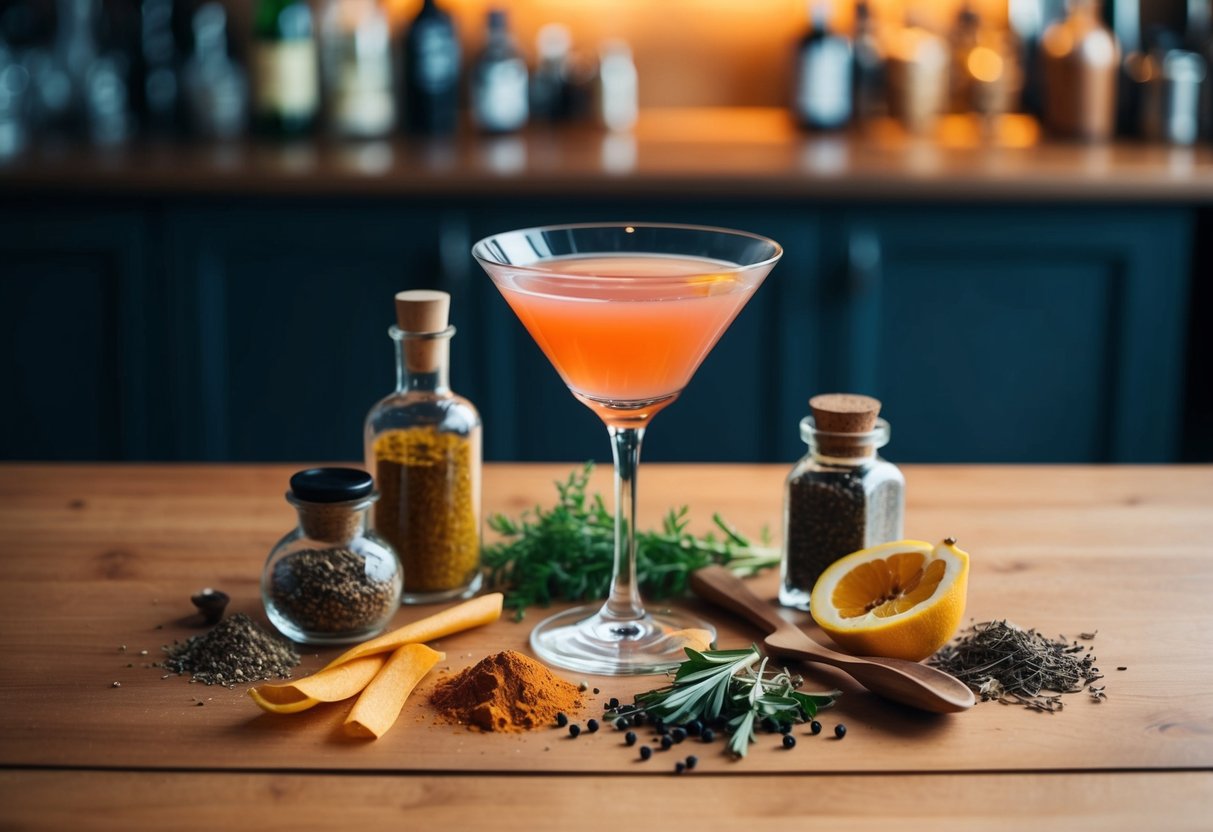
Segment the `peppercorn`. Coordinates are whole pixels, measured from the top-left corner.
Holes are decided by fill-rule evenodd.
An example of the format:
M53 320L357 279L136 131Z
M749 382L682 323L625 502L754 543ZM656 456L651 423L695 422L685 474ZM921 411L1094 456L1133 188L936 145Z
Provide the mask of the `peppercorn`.
M684 761L679 761L675 763L674 770L676 774L682 774L686 769L686 765Z
M688 734L684 728L680 727L674 727L672 730L670 735L674 743L681 743L687 738Z
M697 766L698 762L698 758L694 755L689 755L686 759L685 763L688 770L692 770Z
M769 733L775 733L778 729L778 724L772 717L765 717L761 723L764 730Z
M587 721L586 728L589 733L596 733L599 729L599 722L595 719L592 718Z
M595 686L592 690L593 694L597 695L600 693L600 689L596 687Z
M555 718L557 727L564 727L569 723L568 717L564 712L558 712Z
M611 697L608 702L608 709L613 711L620 709L620 703L617 697Z
M847 729L845 725L840 723L835 726L834 732L836 739L841 739L846 736Z
M703 724L699 719L694 719L686 724L685 729L690 736L699 736L704 728Z
M810 725L810 730L812 735L816 735L820 734L822 730L822 726L819 721L813 720Z
M648 720L646 712L640 709L633 717L633 723L638 726L646 724Z
M674 742L669 735L666 735L661 737L660 745L663 750L669 750Z
M615 728L618 730L622 730L627 729L630 725L629 721L623 717L619 717L614 723Z
M568 730L570 737L574 738L578 737L581 732L581 727L577 724L572 724L568 726Z
M633 731L628 731L625 735L624 741L627 746L632 746L636 743L637 739L637 735Z
M715 737L715 733L713 729L709 727L705 727L701 732L701 740L706 743L714 742Z
M646 745L640 747L639 755L641 760L648 761L651 757L653 752L651 747Z
M783 748L790 749L796 746L796 738L791 734L784 734L782 740Z
M790 734L793 728L792 724L790 723L781 723L779 726L779 733L785 735Z

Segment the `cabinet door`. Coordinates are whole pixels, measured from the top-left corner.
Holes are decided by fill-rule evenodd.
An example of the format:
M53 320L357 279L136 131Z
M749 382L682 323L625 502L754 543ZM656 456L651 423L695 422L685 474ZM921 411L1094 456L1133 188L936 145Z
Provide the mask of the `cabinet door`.
M443 252L449 246L467 249L466 227L457 213L435 209L325 203L312 206L305 203L197 207L174 212L168 232L173 278L169 301L177 328L173 383L178 458L250 460L361 460L363 419L372 405L395 388L394 342L386 334L394 319L393 294L407 288L443 288L453 293L452 320L462 333L453 341L453 383L457 390L471 355L463 331L474 331L464 296L463 274L447 268Z
M157 450L149 429L145 367L144 228L138 215L119 210L101 212L25 205L18 209L0 209L0 325L6 336L5 406L0 409L0 459L49 460L113 460L146 458Z
M805 409L803 400L813 388L814 352L809 342L813 331L817 242L816 218L809 210L690 205L668 202L648 203L639 217L633 201L623 204L596 202L591 206L522 205L509 212L485 211L473 219L474 238L506 230L552 223L589 222L623 218L654 222L677 222L732 227L770 236L784 244L786 255L710 353L678 401L656 416L648 430L643 459L657 461L761 461L793 458L801 452L794 425ZM601 422L571 395L555 371L485 276L486 293L481 311L487 350L482 359L487 458L533 461L610 460L610 445Z
M1190 216L1180 210L1083 209L1003 209L852 212L840 223L826 303L835 314L830 316L827 386L870 393L882 399L894 430L889 457L909 461L1055 462L1169 461L1178 451L1188 262L1191 239Z

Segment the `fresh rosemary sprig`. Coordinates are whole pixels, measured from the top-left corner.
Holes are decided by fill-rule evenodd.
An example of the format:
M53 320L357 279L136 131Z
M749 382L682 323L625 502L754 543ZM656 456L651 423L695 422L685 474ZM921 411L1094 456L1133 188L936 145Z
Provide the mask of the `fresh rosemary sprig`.
M515 520L499 513L490 517L487 524L502 540L485 547L483 556L489 587L506 592L505 606L514 610L516 621L522 618L525 608L561 600L575 601L605 598L609 592L614 552L614 517L599 494L587 495L586 490L593 467L592 461L556 485L559 500L550 510L538 507ZM712 517L718 532L698 537L688 532L688 510L685 506L667 513L660 531L637 531L637 574L641 592L647 599L659 600L686 593L691 571L710 564L722 564L744 578L780 563L777 548L753 544L717 514Z
M706 725L724 724L731 733L727 749L737 756L745 756L749 745L755 741L756 726L768 720L778 726L810 721L821 708L832 706L840 695L839 691L807 693L796 690L803 682L802 678L783 669L776 671L767 671L768 660L753 644L749 649L699 652L686 647L688 659L680 665L669 686L636 695L635 704L605 713L607 719L634 716L639 712L670 725L684 724L696 720Z

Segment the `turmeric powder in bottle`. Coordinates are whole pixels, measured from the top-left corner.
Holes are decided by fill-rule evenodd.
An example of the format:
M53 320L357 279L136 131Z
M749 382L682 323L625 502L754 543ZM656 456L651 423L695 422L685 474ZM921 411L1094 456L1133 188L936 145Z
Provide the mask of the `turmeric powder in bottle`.
M397 390L373 407L366 420L365 437L368 469L373 472L380 495L373 512L374 531L394 546L404 566L404 603L424 603L474 595L481 585L481 420L472 403L452 392L449 385L449 342L455 331L448 323L450 296L444 292L417 290L396 295L397 324L388 331L397 345Z

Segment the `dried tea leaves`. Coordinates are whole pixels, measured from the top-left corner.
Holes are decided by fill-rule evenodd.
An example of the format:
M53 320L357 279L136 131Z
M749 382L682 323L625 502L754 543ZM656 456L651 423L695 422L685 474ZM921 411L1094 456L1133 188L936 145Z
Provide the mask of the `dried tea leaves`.
M1096 687L1092 683L1103 678L1094 664L1095 657L1087 647L1061 639L1049 639L1033 629L1025 630L1010 622L1001 620L974 624L929 660L931 664L955 676L966 684L985 701L995 700L1043 712L1053 712L1062 709L1061 694L1081 692L1085 687L1095 702L1106 699L1103 686ZM1094 639L1094 633L1083 633L1083 639Z
M192 681L210 685L218 684L229 687L274 678L290 678L292 669L300 663L300 655L292 644L272 635L243 614L234 614L205 634L189 638L186 642L165 648L168 654L161 666L178 674L191 673Z

